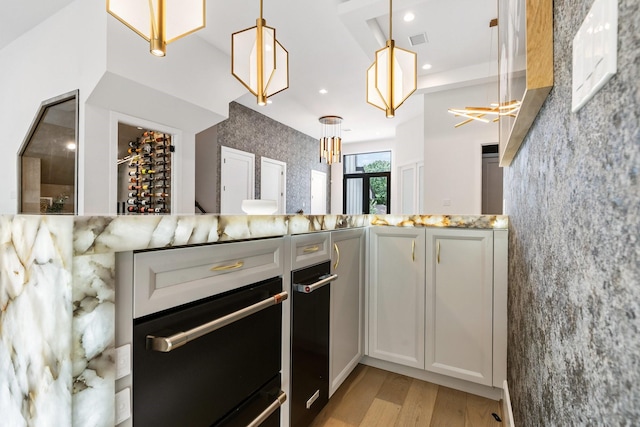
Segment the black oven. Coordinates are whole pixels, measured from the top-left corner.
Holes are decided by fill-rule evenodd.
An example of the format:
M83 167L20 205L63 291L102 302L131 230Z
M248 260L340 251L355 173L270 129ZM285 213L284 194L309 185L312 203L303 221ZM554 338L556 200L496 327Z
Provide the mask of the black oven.
M280 406L286 398L281 389L280 375L281 359L282 300L287 299L287 293L282 291L282 278L275 278L189 304L136 319L133 328L133 421L135 426L173 427L180 426L198 427L223 426L280 426Z

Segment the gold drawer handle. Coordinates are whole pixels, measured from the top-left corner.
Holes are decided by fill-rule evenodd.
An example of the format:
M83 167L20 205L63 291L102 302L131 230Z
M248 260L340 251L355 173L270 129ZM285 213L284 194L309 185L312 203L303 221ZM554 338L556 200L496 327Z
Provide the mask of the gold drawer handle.
M237 269L243 267L244 263L243 261L239 261L234 264L230 265L228 265L218 266L210 268L210 271L223 271Z
M317 245L309 247L307 247L303 249L303 253L309 253L316 252L321 248Z

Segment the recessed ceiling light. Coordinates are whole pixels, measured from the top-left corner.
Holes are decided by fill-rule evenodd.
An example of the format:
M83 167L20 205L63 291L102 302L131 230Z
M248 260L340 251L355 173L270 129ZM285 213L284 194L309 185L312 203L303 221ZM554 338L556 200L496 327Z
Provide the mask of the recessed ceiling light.
M73 142L69 142L66 146L67 149L70 150L75 150L76 148L76 144Z
M267 102L267 104L272 104L272 100L268 99Z
M351 132L352 130L353 129L347 128L342 130L345 132Z
M415 15L411 12L407 12L404 16L404 18L403 18L405 22L410 22L414 20L415 19Z
M319 92L321 94L327 94L328 92L327 90L323 88L324 89L320 89Z
M432 65L427 63L425 63L422 67L423 70L428 70L432 68Z
M144 128L139 126L137 128L138 130L142 130Z

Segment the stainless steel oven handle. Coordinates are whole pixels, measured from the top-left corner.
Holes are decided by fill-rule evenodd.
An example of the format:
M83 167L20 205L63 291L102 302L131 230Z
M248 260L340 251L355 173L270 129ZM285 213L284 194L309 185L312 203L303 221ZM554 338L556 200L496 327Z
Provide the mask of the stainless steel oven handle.
M246 427L256 427L260 425L274 412L286 401L286 394L281 390L280 393L274 402L270 405L250 423Z
M318 289L335 280L339 277L336 273L332 275L321 276L320 280L314 283L309 285L299 284L294 284L293 286L295 291L305 293L310 293L317 289Z
M285 291L254 304L186 331L177 333L169 336L161 336L147 335L146 340L146 349L161 352L168 352L184 345L191 341L257 312L269 307L280 303L288 298L288 293Z

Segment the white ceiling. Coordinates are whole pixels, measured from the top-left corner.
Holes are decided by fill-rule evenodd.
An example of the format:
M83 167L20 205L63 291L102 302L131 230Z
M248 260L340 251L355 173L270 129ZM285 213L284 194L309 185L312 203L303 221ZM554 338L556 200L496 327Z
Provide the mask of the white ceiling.
M321 133L318 118L324 115L338 115L344 118L343 129L352 129L342 135L345 143L394 137L396 126L421 114L423 107L423 98L420 94L448 87L464 86L476 82L482 77L496 79L497 28L489 28L489 21L497 16L497 0L395 0L393 6L393 36L397 46L415 51L418 55L419 90L397 110L396 118L386 119L384 112L366 103L366 69L373 63L374 53L388 37L389 23L389 2L385 0L264 0L264 18L269 26L276 28L276 37L289 53L290 88L270 98L274 103L260 108L250 94L243 95L236 101L270 117L314 137ZM255 25L259 12L259 0L207 0L207 27L195 34L230 55L232 33ZM0 49L38 23L74 0L0 0ZM426 32L428 43L411 47L407 37ZM405 23L402 18L407 11L414 12L415 20ZM434 67L426 72L420 67L428 62ZM168 45L167 56L180 45ZM324 96L318 92L322 87L328 91ZM149 54L145 48L140 54Z

